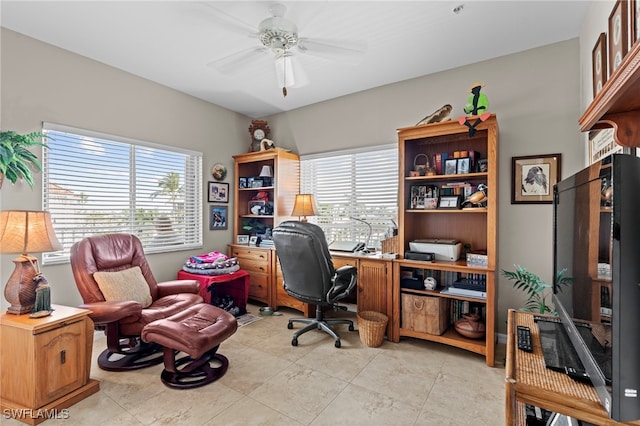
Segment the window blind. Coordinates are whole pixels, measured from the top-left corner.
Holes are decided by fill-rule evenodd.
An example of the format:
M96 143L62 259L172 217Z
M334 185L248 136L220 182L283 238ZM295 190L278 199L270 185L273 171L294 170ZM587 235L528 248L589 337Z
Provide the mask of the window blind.
M381 247L380 241L391 236L392 229L396 226L398 210L397 192L398 184L398 150L396 145L386 145L379 147L301 156L301 192L314 194L319 212L318 216L307 218L317 224L324 230L328 242L337 241L350 241L365 242L369 238L368 246L378 249Z
M202 153L48 123L44 123L42 131L48 135L48 149L43 150L43 208L51 213L54 229L63 247L61 251L43 254L43 264L68 261L70 248L76 241L91 235L124 232L133 234L139 237L147 252L173 251L202 246Z

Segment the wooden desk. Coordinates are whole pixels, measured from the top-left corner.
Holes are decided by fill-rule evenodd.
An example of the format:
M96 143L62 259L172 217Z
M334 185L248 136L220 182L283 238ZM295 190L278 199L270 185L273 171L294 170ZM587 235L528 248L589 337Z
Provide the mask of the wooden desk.
M622 424L610 419L602 406L593 387L577 382L565 375L545 368L541 347L539 333L533 319L534 314L509 310L508 318L507 352L506 371L506 407L505 412L507 425L525 425L524 404L530 404L597 425L611 425ZM529 353L518 349L516 334L517 325L527 326L531 329L533 348L533 352ZM640 421L623 424L640 425Z

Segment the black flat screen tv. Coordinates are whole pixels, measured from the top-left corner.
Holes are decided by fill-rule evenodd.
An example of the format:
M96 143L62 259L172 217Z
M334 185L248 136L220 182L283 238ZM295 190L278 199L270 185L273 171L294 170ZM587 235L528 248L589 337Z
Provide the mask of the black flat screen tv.
M554 275L565 269L564 277L571 277L571 284L554 286L553 302L564 327L597 393L601 403L611 418L617 421L640 421L640 158L625 154L614 154L558 183L554 188Z

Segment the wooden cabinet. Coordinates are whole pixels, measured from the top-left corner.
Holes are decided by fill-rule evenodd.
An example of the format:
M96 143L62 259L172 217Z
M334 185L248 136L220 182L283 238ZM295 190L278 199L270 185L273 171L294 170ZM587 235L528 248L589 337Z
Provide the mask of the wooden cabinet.
M271 306L272 300L271 290L272 272L272 248L251 247L232 244L228 246L229 257L237 257L241 268L249 273L250 277L249 290L249 298L266 304Z
M296 154L283 150L276 149L237 155L233 156L235 163L234 214L234 241L237 242L237 235L261 235L286 220L293 220L291 213L294 205L295 195L299 193L299 179L300 173L299 158ZM257 199L262 200L265 194L267 198L265 209L253 209L249 207L258 205ZM271 172L272 178L259 176L266 165Z
M3 314L0 318L0 340L2 349L0 379L2 393L0 402L2 410L17 410L16 419L31 424L36 424L46 420L46 411L66 408L99 390L99 382L89 379L93 338L93 324L86 310L54 305L52 315L34 320L27 315ZM43 414L39 415L39 409Z
M392 302L391 298L392 284L392 260L353 255L332 253L333 267L337 269L342 266L348 265L357 267L358 277L356 287L355 302L357 306L357 311L374 311L386 314L391 320L392 316ZM391 336L392 329L390 320L387 327L387 337Z
M238 235L257 236L270 239L271 230L285 220L293 220L291 214L296 196L299 192L299 177L300 173L299 158L296 154L279 149L235 155L235 175L233 217L233 238L236 243ZM277 276L275 263L276 257L273 248L266 246L260 247L234 244L230 244L228 250L230 257L238 257L241 268L249 272L250 276L249 298L274 307L276 301L276 287ZM271 172L271 177L259 176L265 168ZM266 203L261 202L266 196Z
M614 425L621 424L609 418L607 413L600 403L599 397L592 386L572 380L568 375L545 368L539 332L532 313L509 310L508 315L508 323L506 355L505 379L506 391L505 406L506 425L526 426L525 404L529 404L555 412L596 425ZM526 352L518 349L516 331L518 325L529 327L532 333L533 352ZM623 424L640 425L640 421Z
M492 116L477 126L476 134L470 136L468 128L455 121L398 129L399 147L399 258L394 263L392 301L393 311L391 340L398 342L402 335L436 341L465 349L485 356L487 365L494 366L495 316L495 277L497 253L497 203L498 185L497 170L498 128L496 116ZM424 333L402 326L402 293L424 296L447 298L451 306L450 312L460 312L466 305L483 314L487 337L479 340L463 337L454 330L453 323L456 318L450 318L448 329L441 335ZM475 250L486 250L487 266L468 266L464 255L457 261L442 261L428 262L404 259L405 252L409 250L409 242L421 239L450 239L457 240ZM466 209L456 208L428 208L429 203L415 203L415 187L437 188L441 196L445 187L457 183L469 184L471 189L483 183L488 187L488 198L484 205ZM458 296L441 293L443 281L436 292L402 287L402 277L412 273L442 277L441 281L469 277L478 277L486 281L486 298L481 299ZM441 163L441 174L429 176L412 176L416 157L432 159L446 152L449 157L472 157L485 160L486 167L479 171L472 163L470 169L463 167L454 168L455 171L470 171L466 173L443 174L446 165ZM464 186L452 191L464 192Z

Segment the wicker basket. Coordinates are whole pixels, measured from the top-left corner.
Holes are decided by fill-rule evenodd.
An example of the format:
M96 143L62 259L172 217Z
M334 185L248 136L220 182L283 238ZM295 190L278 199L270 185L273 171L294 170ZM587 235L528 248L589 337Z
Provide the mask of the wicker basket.
M357 313L357 320L359 331L360 340L369 347L378 347L382 345L388 321L388 317L385 314L373 311L364 311Z

